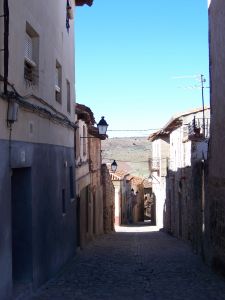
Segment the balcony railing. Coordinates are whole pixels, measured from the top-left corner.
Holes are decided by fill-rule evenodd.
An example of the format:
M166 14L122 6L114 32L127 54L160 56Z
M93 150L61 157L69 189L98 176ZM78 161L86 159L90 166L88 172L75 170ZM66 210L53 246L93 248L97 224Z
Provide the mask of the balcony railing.
M151 159L149 163L150 163L150 169L153 171L159 171L160 167L160 159L158 158L155 158Z
M193 117L195 118L185 127L184 128L184 138L192 139L193 138L209 138L210 136L210 118L204 118L206 119L201 118L197 118Z

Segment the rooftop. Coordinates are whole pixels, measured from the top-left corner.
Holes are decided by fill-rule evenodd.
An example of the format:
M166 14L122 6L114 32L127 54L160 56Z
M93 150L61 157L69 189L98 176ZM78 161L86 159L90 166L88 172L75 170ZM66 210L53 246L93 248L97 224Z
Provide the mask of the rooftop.
M149 140L152 142L157 139L168 135L174 130L179 127L183 124L183 117L193 114L203 111L203 108L195 108L197 109L192 109L188 111L181 113L175 114L166 124L163 128L156 132L155 132L148 137L148 141ZM208 106L204 108L204 110L208 110L210 109Z
M78 6L82 6L86 4L86 5L91 6L92 6L93 2L93 0L75 0L75 5Z

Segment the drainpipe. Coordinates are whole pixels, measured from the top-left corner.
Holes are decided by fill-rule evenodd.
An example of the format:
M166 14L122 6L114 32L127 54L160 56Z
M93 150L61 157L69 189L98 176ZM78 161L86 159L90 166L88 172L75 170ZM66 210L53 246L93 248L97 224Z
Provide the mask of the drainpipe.
M4 94L7 98L8 96L8 75L9 55L9 9L8 0L4 0L3 5L3 12L4 12L2 17L4 17L4 48L1 50L4 51L4 76L3 80L4 84ZM8 121L9 107L10 103L9 102L9 97L8 99L8 103L7 120L7 124L9 128L9 167L11 170L11 152L12 134L12 123L14 122L10 122Z
M9 11L8 0L4 0L4 94L7 95L8 73L9 53Z

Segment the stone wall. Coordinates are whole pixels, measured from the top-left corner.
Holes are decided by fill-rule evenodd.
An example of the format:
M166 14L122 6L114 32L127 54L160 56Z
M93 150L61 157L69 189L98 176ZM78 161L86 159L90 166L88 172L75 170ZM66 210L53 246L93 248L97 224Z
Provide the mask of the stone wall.
M98 235L103 233L103 195L101 177L101 142L100 138L98 138L91 136L92 137L88 140L89 144L90 164L91 185L92 197L92 222L91 220L92 228L92 234L93 236Z
M225 273L225 220L225 205L224 201L225 191L225 179L220 178L216 177L211 177L207 176L206 197L206 224L205 247L205 251L207 258L207 262L212 265L216 269Z
M204 172L204 165L202 162L198 162L189 167L179 169L175 172L169 171L167 178L167 183L166 204L164 210L164 228L173 235L184 240L189 241L195 253L203 254L204 224L204 216L205 212L204 207L204 187L205 183Z
M205 201L206 205L205 234L205 250L207 262L225 273L225 220L224 216L225 210L225 206L224 202L225 196L225 172L224 155L223 150L225 146L224 132L225 90L224 79L225 81L225 37L224 33L225 23L225 4L223 0L211 0L209 3L209 35L210 71L210 90L211 112L211 136L209 146L209 153L207 174L206 178Z
M103 224L104 232L106 233L112 231L114 231L115 213L115 189L113 184L111 180L110 174L105 164L103 164L101 168L102 175L103 193Z

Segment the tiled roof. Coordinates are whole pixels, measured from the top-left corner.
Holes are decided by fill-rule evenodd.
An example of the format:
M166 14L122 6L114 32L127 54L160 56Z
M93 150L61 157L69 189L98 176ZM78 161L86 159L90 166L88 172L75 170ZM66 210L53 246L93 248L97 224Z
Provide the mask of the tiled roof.
M126 180L133 180L131 179L135 176L131 175L127 175L129 176L126 176Z
M123 170L117 170L116 172L112 172L111 169L111 164L109 163L107 163L107 167L111 175L115 178L118 178L115 180L120 180L124 179L125 175L126 177L130 175L129 174L127 171Z
M82 104L76 103L75 108L75 112L77 115L79 120L80 119L84 121L89 125L94 125L96 123L95 120L94 115L91 109L88 107Z
M135 176L133 176L131 180L132 182L132 184L137 185L138 185L142 184L143 180L143 178Z

